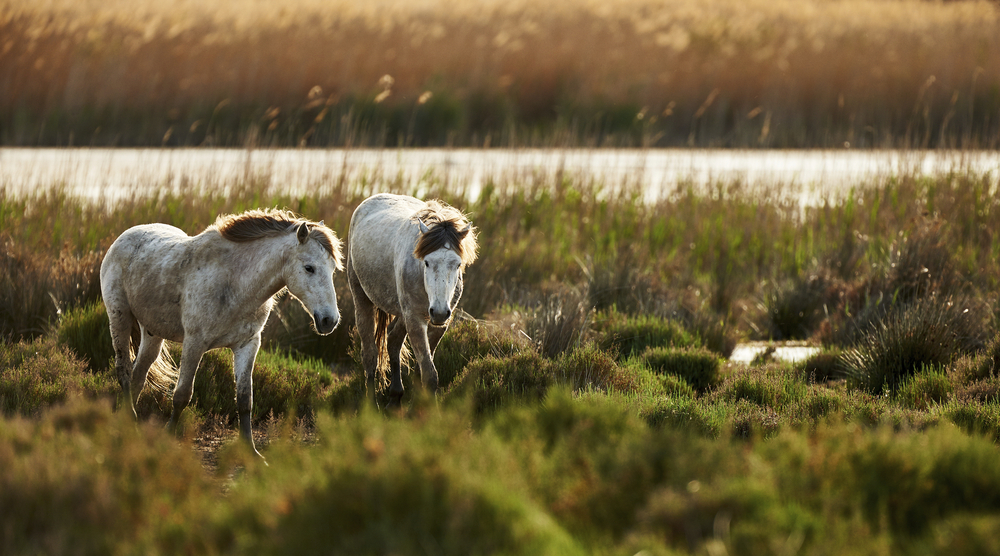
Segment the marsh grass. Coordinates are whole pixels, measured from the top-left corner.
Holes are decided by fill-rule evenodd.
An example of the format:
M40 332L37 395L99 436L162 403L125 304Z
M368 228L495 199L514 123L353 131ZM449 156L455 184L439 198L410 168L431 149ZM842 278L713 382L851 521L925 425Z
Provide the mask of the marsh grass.
M982 350L992 335L992 315L986 315L976 300L965 298L945 298L930 297L890 308L883 319L870 326L854 348L841 355L842 371L860 387L877 394L885 389L895 391L907 377L921 371L924 367L951 364L960 356Z

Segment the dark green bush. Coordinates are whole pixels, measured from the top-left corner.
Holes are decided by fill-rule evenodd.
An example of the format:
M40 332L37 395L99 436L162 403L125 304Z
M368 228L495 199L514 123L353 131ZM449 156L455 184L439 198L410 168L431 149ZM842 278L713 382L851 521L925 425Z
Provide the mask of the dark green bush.
M440 341L434 355L435 366L438 372L439 388L446 389L461 372L469 362L490 355L500 358L511 356L532 349L526 338L502 326L491 325L472 320L467 320L458 323L449 328Z
M594 389L606 392L632 393L638 390L641 384L641 378L635 370L622 366L608 353L600 349L593 343L588 343L563 355L555 363L555 372L558 380L576 391Z
M696 338L676 321L646 315L628 316L615 312L610 312L596 316L593 327L597 344L602 350L616 352L618 359L623 360L631 356L640 354L649 347L688 347L698 345Z
M255 423L270 416L283 416L289 414L307 417L320 407L331 407L334 390L347 387L349 380L337 380L322 362L310 358L298 359L287 355L261 350L258 355L253 372L253 402L252 417ZM195 381L191 405L208 415L233 420L237 418L235 379L233 368L232 352L227 349L217 349L206 352L202 358Z
M704 348L648 348L643 352L641 357L654 372L663 375L674 375L684 379L699 392L706 392L717 384L719 377L720 361L717 354Z
M973 402L956 402L948 404L944 409L944 413L948 419L960 428L970 434L982 435L994 441L1000 440L1000 405L995 400L991 403Z
M114 349L112 344L108 316L103 302L99 301L67 311L59 320L56 333L59 342L69 347L85 361L92 371L100 373L106 372L113 367Z
M534 351L527 351L503 358L490 355L474 360L468 364L460 375L454 380L445 394L446 399L458 399L471 398L475 411L481 414L495 409L513 401L538 401L544 398L549 388L555 381L554 363Z
M804 380L810 383L817 383L826 382L843 376L840 360L841 351L835 348L831 350L826 349L807 358L802 363L798 365L799 371Z

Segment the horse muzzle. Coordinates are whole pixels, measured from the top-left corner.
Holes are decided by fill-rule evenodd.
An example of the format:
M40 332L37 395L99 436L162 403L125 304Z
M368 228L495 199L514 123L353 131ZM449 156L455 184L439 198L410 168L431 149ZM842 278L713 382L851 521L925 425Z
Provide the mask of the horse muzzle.
M451 310L447 308L443 310L436 310L431 306L428 311L430 323L436 326L440 326L445 324L451 316Z
M317 332L321 335L328 335L336 328L339 323L339 315L321 315L318 313L314 313L313 316L314 322Z

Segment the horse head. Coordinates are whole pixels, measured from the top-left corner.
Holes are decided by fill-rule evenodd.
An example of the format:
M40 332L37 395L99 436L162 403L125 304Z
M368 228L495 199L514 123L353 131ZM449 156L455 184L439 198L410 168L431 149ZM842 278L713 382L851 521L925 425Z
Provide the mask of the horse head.
M472 230L471 223L459 230L451 223L439 223L435 227L447 226L451 228L445 236L451 236L443 240L437 249L423 255L420 259L423 264L423 281L429 304L428 314L431 324L438 326L445 324L451 316L457 288L466 262L460 253L461 243ZM422 236L430 236L433 232L422 220L417 219Z
M303 221L296 225L296 237L298 241L292 248L285 270L285 280L289 291L301 302L312 317L317 332L322 335L327 335L335 329L340 319L333 279L334 272L341 269L340 242L330 230L321 223L315 224Z

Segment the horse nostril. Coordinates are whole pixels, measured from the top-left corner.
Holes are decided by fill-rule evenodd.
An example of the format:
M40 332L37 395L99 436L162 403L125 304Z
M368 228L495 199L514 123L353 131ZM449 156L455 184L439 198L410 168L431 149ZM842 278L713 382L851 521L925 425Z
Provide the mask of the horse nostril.
M446 320L450 317L451 313L450 309L446 309L443 313L435 310L434 308L429 308L429 315L434 322L442 322Z

